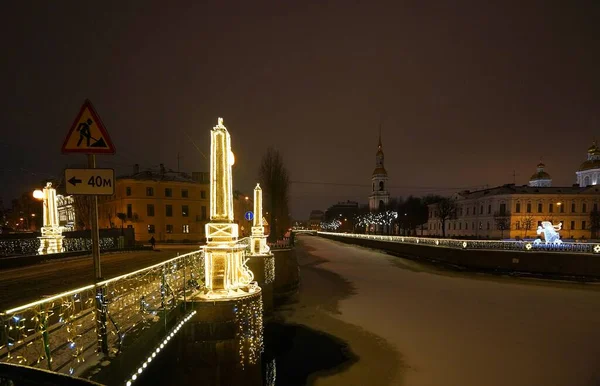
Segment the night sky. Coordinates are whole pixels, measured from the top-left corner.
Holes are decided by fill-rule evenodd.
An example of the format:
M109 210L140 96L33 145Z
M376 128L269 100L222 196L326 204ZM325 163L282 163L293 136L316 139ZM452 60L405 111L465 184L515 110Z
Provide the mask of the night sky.
M0 184L5 206L17 195L39 185L45 177L60 176L65 165L85 162L84 155L60 155L61 144L84 99L90 97L117 147L115 156L99 156L99 166L116 168L119 174L129 172L135 162L146 168L163 164L176 170L178 151L184 171L208 171L208 164L189 138L207 155L211 130L220 115L231 133L235 155L234 189L249 191L255 184L260 158L270 144L281 151L293 181L338 183L349 185L293 184L291 190L292 216L307 219L310 209L325 209L334 202L350 199L366 203L375 159L379 123L383 121L383 142L392 195L449 193L457 189L512 183L515 169L517 184L525 184L541 157L556 185L571 185L595 135L600 139L600 1L497 1L495 6L485 1L413 1L409 2L331 1L250 1L172 2L146 1L15 1L3 4L0 34L2 53L0 63Z

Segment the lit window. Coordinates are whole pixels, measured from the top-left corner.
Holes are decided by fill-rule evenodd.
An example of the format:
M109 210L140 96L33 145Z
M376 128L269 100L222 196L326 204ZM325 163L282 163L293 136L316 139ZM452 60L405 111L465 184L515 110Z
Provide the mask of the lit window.
M153 234L155 233L155 226L152 224L148 224L147 229L148 229L148 233Z
M189 233L189 225L185 224L184 226L183 224L182 231L184 233Z

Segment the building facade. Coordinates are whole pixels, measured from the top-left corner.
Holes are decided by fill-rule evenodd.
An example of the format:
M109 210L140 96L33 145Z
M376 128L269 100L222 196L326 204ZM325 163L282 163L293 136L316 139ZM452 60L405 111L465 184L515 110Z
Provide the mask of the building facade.
M124 226L128 228L134 228L136 241L146 242L153 236L155 240L164 242L173 241L202 241L205 237L204 225L209 221L209 196L210 192L209 181L209 173L193 173L192 175L165 169L162 163L158 171L150 170L140 171L138 165L134 166L133 174L117 178L115 189L115 194L111 196L99 197L99 226L105 228ZM124 221L118 218L123 215Z
M492 239L509 238L513 239L536 238L536 230L543 220L556 224L562 223L561 238L566 239L589 239L592 235L592 211L597 211L600 203L600 190L597 186L580 187L576 185L569 187L542 187L520 186L511 184L484 190L459 192L453 196L456 204L456 214L445 221L445 237L458 237ZM429 208L428 233L431 236L442 236L442 225L437 212L437 204L431 204Z
M320 210L312 210L309 216L308 225L308 229L313 230L320 230L320 225L322 221L323 223L324 217L324 212Z
M385 210L389 203L390 195L388 190L388 177L387 172L384 166L384 153L382 149L381 133L379 134L378 149L376 155L376 165L371 177L372 189L369 199L369 210L372 212L381 211Z

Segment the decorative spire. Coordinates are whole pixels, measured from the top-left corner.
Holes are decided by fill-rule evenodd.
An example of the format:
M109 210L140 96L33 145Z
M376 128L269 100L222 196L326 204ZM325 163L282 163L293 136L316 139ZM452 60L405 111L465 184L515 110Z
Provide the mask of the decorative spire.
M379 128L379 135L378 148L381 149L382 147L382 142L381 137L382 125L380 121Z

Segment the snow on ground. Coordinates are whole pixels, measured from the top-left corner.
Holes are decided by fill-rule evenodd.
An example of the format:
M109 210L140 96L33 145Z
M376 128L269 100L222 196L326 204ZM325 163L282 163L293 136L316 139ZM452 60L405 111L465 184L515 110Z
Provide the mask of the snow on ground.
M425 385L556 385L585 386L600 385L600 289L592 285L586 286L470 274L457 274L440 271L379 252L316 237L305 236L301 238L299 260L303 282L299 302L289 316L290 321L309 325L346 340L360 360L341 373L317 376L317 385L361 385L369 378L369 385L384 384L416 386ZM346 288L341 296L331 289L332 284Z

